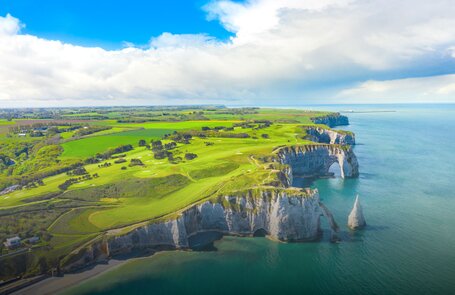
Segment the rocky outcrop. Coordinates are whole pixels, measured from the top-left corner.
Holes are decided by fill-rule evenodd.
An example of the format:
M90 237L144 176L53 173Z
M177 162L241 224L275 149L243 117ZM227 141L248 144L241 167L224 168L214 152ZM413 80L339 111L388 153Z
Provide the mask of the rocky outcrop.
M327 145L308 145L288 147L283 147L275 151L277 159L280 163L290 165L293 174L305 177L316 177L330 175L329 170L334 163L338 163L340 168L340 174L342 178L358 177L359 173L359 168L356 156L355 155L350 146L331 145Z
M224 196L215 201L207 201L185 210L173 218L140 226L123 235L115 234L104 236L103 241L99 241L81 249L76 253L67 269L82 265L88 261L96 262L111 255L127 253L139 249L163 248L182 249L189 248L189 239L195 235L206 232L214 231L229 235L253 236L260 231L264 232L272 239L282 241L311 241L317 239L321 234L320 221L320 216L328 217L333 233L339 230L327 208L321 203L317 190L283 189L273 189L249 191L244 196Z
M277 191L267 191L254 193L250 191L248 195L240 197L234 196L223 196L216 202L207 201L201 204L192 207L173 220L152 224L139 228L124 236L112 239L109 243L110 252L114 252L120 249L135 247L162 246L170 246L178 248L188 248L188 237L197 233L207 231L218 231L226 234L252 236L257 230L265 230L270 238L282 241L292 241L313 240L317 238L320 230L319 220L322 213L319 203L319 195L317 191L312 191L306 196L289 194L289 190Z
M355 136L353 133L345 131L337 131L329 129L318 127L309 126L305 128L307 135L307 139L315 142L322 143L330 144L351 145L355 145Z
M311 118L312 121L316 124L323 124L328 126L332 128L336 126L349 125L349 118L338 113L334 113L329 115L320 117Z
M353 208L351 212L348 217L348 225L352 230L360 229L366 226L366 222L364 217L363 215L363 211L361 206L360 204L359 197L357 194L354 204Z

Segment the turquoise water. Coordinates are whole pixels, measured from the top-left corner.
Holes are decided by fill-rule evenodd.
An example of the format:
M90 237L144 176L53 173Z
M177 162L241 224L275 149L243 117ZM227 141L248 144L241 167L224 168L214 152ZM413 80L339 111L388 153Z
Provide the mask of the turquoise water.
M327 230L319 243L287 244L273 242L263 238L240 238L226 237L214 244L219 251L209 252L166 252L152 257L134 260L68 290L68 294L280 294L288 293L357 294L455 294L455 106L350 106L346 107L330 107L337 110L350 109L394 109L398 112L384 113L348 113L351 123L346 129L356 132L358 145L354 148L360 164L361 174L359 178L350 180L332 179L319 180L313 185L319 189L324 203L331 209L342 228L341 236L342 242L338 244L329 243ZM356 192L360 194L368 227L362 232L350 233L345 225Z

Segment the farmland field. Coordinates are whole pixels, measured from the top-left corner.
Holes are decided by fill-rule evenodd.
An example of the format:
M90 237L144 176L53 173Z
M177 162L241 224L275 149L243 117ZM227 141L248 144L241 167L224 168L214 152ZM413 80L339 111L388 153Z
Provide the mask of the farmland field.
M127 131L106 135L94 136L76 140L67 142L62 144L64 151L61 158L82 158L92 156L98 153L104 152L110 148L114 148L120 145L130 144L137 145L138 141L145 138L150 139L160 139L165 134L170 133L174 130L164 129L145 129L141 130Z

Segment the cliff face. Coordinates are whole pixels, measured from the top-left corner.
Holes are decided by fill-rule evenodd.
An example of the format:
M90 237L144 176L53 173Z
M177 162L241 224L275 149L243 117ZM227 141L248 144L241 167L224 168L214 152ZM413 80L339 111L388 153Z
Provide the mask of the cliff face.
M137 249L159 249L163 248L178 249L189 248L191 239L203 233L214 232L230 235L253 236L258 232L265 232L269 238L281 241L309 241L317 239L320 234L320 217L325 216L332 231L332 241L337 240L338 226L329 210L320 202L318 190L303 190L292 187L293 175L306 176L321 176L328 175L331 164L338 163L340 167L341 177L356 177L360 173L357 159L350 146L343 144L353 144L355 139L331 133L325 128L323 133L315 129L320 139L334 144L320 144L286 147L281 147L274 151L273 161L283 164L279 171L279 184L259 188L224 196L195 205L165 220L143 224L121 234L114 230L105 234L102 238L95 241L73 253L66 263L65 271L83 266L96 261L107 259L112 255L127 253ZM335 119L338 123L344 119Z
M112 238L109 242L109 249L110 253L138 247L168 246L178 248L188 248L188 237L200 232L211 231L217 231L225 234L251 236L258 230L263 230L273 239L284 241L292 241L313 240L317 238L320 230L319 221L322 212L319 203L319 193L315 191L306 197L289 195L285 192L264 192L259 196L245 196L241 197L229 196L224 196L217 202L213 203L208 201L190 208L173 220L157 223L153 223L135 230L123 236Z
M139 227L123 235L106 235L103 241L96 242L87 247L80 250L67 268L68 270L82 266L90 262L95 262L106 258L111 255L127 253L137 249L170 248L184 249L189 247L189 238L200 233L210 231L216 231L224 234L246 236L252 236L259 231L265 231L270 238L282 241L309 241L317 239L320 234L320 217L326 215L334 233L338 230L337 226L327 208L320 202L318 190L307 191L303 196L302 191L295 189L285 189L259 192L254 195L250 192L246 195L241 197L231 196L223 196L216 202L207 201L201 204L196 205L180 213L175 219L147 224Z
M338 113L335 114L329 115L328 116L312 118L312 121L316 124L324 124L332 128L332 127L345 125L349 125L349 118Z
M317 127L307 127L306 130L308 139L320 143L332 144L349 145L355 145L355 135L352 133L343 133L328 129Z
M289 165L292 169L293 174L304 176L320 176L329 175L329 170L333 163L338 163L340 167L340 173L342 178L358 177L359 172L359 168L357 159L350 146L328 145L303 145L305 146L283 147L276 151L277 156L280 163Z

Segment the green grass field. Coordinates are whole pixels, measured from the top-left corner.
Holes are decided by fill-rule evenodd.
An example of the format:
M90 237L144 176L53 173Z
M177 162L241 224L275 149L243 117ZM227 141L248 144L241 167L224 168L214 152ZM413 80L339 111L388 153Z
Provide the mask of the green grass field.
M104 152L110 148L114 148L121 145L131 144L137 146L139 140L144 139L149 142L153 139L159 139L165 134L173 132L173 130L165 129L146 129L140 130L127 131L102 135L92 136L67 142L62 144L64 151L61 157L64 158L84 158L92 156L98 153Z
M53 221L47 229L52 236L49 244L52 252L65 253L83 242L111 229L129 226L141 222L169 216L182 209L202 200L216 197L221 194L227 194L267 185L277 179L276 173L258 159L264 156L269 156L277 146L313 143L304 139L305 133L302 124L313 124L310 118L327 114L294 110L282 110L262 109L253 114L238 115L204 112L205 116L214 120L176 122L118 123L114 120L101 120L90 124L111 126L112 128L78 139L73 139L70 131L63 136L61 160L74 159L83 160L96 154L121 145L132 144L135 148L125 154L125 163L115 164L113 158L99 163L83 166L89 174L99 176L73 184L63 193L58 186L73 177L63 173L44 178L43 185L28 189L22 189L0 196L0 210L26 210L30 206L52 208L60 204L73 204ZM201 130L202 127L232 127L234 123L252 120L268 120L274 122L269 126L260 126L260 122L248 127L237 127L229 131L212 132L210 137L193 137L188 144L178 143L176 148L171 150L174 157L182 159L176 163L166 159L155 159L152 151L137 145L140 138L150 142L177 131ZM145 165L141 166L129 166L131 159L139 159ZM196 159L188 160L184 159L187 153L197 154ZM247 134L248 138L237 138L224 135ZM104 162L111 162L110 166L100 167ZM95 115L90 112L83 115Z

